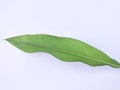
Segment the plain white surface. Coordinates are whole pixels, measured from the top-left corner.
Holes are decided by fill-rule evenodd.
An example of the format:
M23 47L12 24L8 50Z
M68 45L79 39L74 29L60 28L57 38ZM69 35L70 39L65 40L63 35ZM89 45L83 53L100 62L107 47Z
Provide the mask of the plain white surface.
M120 4L120 0L0 0L0 90L120 90L120 69L115 69L108 66L98 67L91 67L80 62L70 63L60 61L52 56L48 54L44 53L39 53L29 54L21 51L16 48L4 40L4 39L9 37L14 36L25 34L51 34L61 36L72 37L86 42L98 48L106 53L113 58L120 62Z

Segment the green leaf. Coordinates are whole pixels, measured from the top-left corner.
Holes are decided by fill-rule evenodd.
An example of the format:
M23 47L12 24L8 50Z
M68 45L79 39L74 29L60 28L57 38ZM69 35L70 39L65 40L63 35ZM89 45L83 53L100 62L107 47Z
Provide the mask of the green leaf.
M91 46L86 43L79 40L73 39L74 38L61 37L55 36L44 34L38 34L34 35L23 35L10 38L6 39L8 41L16 47L26 52L32 53L33 52L45 52L50 54L63 61L70 62L82 62L91 66L101 66L108 65L112 67L119 68L120 68L120 63L119 63L115 60L111 58L107 55L101 51L97 49L92 46Z

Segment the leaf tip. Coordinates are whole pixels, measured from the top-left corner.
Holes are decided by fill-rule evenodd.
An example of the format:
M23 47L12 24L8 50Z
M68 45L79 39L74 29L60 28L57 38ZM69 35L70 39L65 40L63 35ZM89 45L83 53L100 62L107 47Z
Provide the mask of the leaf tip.
M4 39L4 40L10 43L12 42L11 39L12 38L8 38Z
M9 41L9 39L7 38L3 40Z

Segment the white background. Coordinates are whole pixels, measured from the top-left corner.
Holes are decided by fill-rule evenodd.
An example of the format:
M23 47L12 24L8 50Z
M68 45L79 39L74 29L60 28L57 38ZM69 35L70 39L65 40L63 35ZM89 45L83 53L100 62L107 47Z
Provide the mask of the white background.
M16 48L4 40L6 38L19 35L26 34L49 34L79 39L88 43L98 48L106 53L113 58L120 62L120 0L0 0L0 90L120 90L120 69L115 69L108 66L98 67L91 67L82 63L78 62L72 63L63 62L46 53L37 53L29 54L21 51Z

